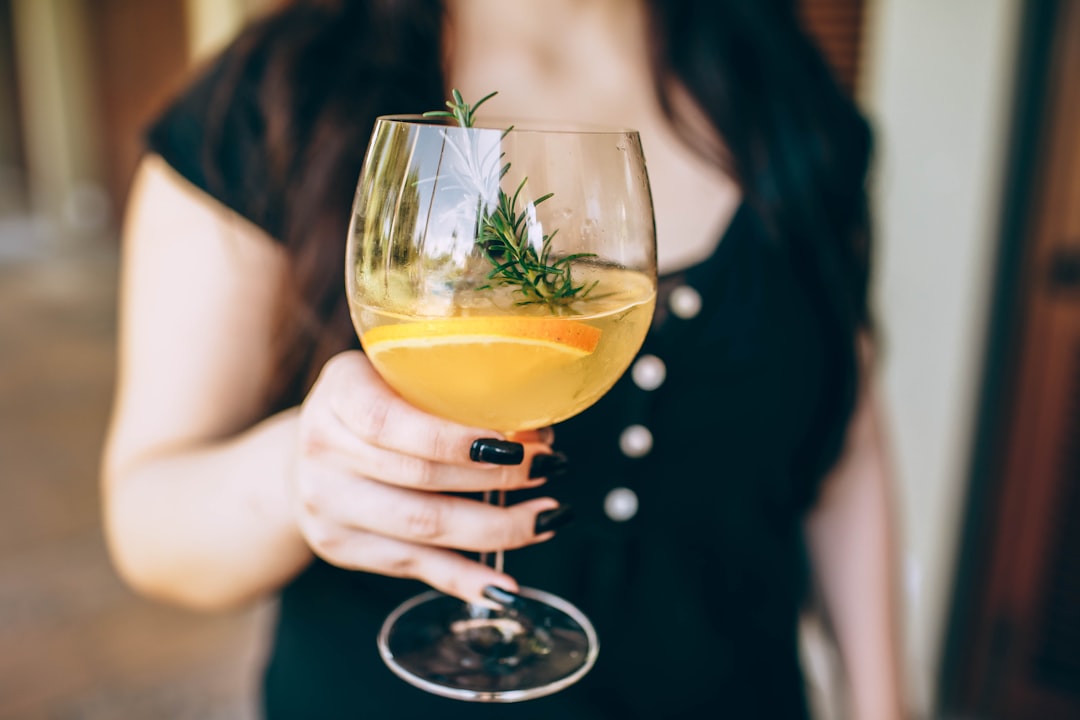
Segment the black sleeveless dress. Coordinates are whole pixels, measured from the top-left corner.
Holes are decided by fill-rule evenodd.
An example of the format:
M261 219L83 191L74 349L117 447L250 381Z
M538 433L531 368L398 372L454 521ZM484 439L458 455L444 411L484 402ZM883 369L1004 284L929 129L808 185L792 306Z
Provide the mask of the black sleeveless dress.
M507 568L522 584L554 592L579 606L595 623L602 645L596 667L577 685L554 696L515 705L479 705L434 697L405 684L384 667L374 643L383 618L399 603L426 588L420 583L343 570L316 560L283 590L275 635L265 674L264 711L268 718L582 718L805 718L807 711L795 631L807 573L800 524L816 482L799 463L800 449L812 432L827 384L824 336L798 270L780 244L771 242L760 218L746 204L739 209L713 255L703 263L663 278L654 325L633 367L597 405L556 428L556 447L570 456L572 472L542 489L577 509L577 520L546 544L508 553ZM149 128L148 146L191 182L275 234L278 228L250 206L251 187L260 180L255 172L226 168L227 185L212 189L205 172L202 127L221 66L211 68ZM256 144L247 141L238 122L224 125L235 155L257 169ZM231 114L253 112L240 87Z

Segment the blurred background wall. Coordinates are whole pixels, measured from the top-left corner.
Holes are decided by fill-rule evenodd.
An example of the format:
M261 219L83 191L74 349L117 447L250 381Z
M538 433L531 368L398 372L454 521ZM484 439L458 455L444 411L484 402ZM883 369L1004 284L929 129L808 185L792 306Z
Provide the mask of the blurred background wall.
M0 659L0 717L247 717L268 606L234 616L201 618L144 603L119 586L108 567L97 523L96 464L111 380L116 228L140 147L140 129L198 63L276 0L0 0L0 645L11 660ZM925 717L954 712L957 717L1035 717L962 698L952 687L967 671L974 646L1006 658L1008 650L967 642L954 620L976 606L957 578L981 589L973 564L995 562L971 549L994 535L987 456L980 444L1008 404L989 402L991 368L1000 366L1000 316L1016 299L1001 290L1026 236L1017 221L1010 252L1004 238L1025 199L1009 188L1019 146L1035 143L1046 122L1019 123L1021 100L1042 104L1045 98L1025 87L1025 24L1030 16L1064 17L1070 0L800 0L806 26L819 37L842 82L855 93L878 130L878 149L874 197L878 243L874 296L882 332L883 381L897 473L902 542L906 649L913 696Z
M877 257L876 302L882 329L884 382L903 519L904 580L908 605L908 647L913 691L924 705L935 692L962 522L989 320L989 302L996 255L1015 80L1021 0L877 0L870 17L861 98L878 131L876 194Z
M228 39L257 4L230 0L0 0L0 718L241 720L255 717L255 687L271 604L205 618L137 598L119 582L109 564L101 531L96 469L109 406L115 362L114 352L118 224L127 190L141 147L141 128L200 60Z

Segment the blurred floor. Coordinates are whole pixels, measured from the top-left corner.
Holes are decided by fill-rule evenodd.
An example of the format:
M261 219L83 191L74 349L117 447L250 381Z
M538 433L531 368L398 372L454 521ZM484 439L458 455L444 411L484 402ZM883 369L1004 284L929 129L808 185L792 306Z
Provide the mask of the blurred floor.
M120 583L109 566L102 536L97 485L97 464L108 412L114 363L116 253L112 241L72 243L76 247L39 242L40 228L10 217L0 219L0 720L130 720L157 719L241 720L253 717L260 647L268 608L226 616L199 616L138 599Z

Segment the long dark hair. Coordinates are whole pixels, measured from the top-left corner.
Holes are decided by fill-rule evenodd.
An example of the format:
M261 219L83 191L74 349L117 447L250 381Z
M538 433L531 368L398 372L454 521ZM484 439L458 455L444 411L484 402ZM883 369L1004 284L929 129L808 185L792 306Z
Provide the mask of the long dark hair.
M828 350L825 398L799 461L809 477L819 478L837 458L859 386L857 335L868 326L869 237L865 183L872 139L867 123L835 81L821 54L800 28L792 0L646 0L650 15L652 63L658 99L676 128L740 183L746 201L764 222L773 241L783 244L796 262L822 326ZM440 107L445 96L441 35L445 10L439 0L297 0L246 30L225 56L224 74L208 125L207 174L212 180L228 139L225 130L242 83L251 87L264 171L248 202L290 252L292 273L282 302L277 373L271 407L285 407L300 400L325 360L355 342L343 295L343 246L354 188L373 121L379 114L419 112ZM685 89L716 131L699 137L673 97ZM806 483L805 503L811 500L814 484Z

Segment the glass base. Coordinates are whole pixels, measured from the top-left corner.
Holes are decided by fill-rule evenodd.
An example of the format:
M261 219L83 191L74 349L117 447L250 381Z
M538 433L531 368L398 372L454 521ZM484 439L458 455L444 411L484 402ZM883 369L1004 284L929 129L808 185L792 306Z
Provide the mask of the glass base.
M426 691L449 698L483 702L516 702L550 695L578 681L594 666L599 647L594 628L581 611L561 598L539 590L521 588L520 602L504 611L492 611L431 590L402 603L386 620L377 639L380 653L392 671L407 682Z

